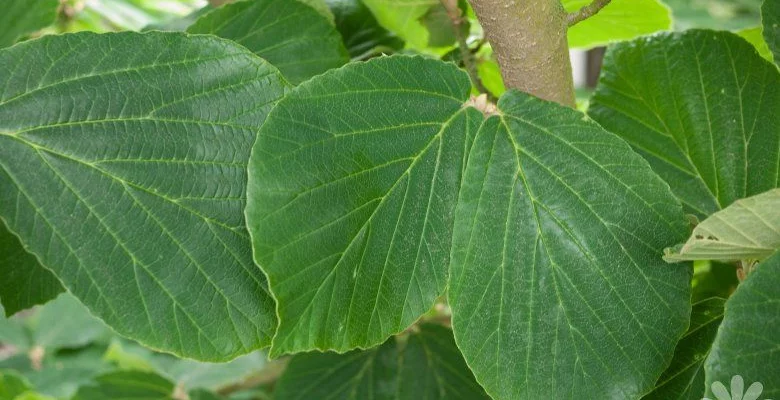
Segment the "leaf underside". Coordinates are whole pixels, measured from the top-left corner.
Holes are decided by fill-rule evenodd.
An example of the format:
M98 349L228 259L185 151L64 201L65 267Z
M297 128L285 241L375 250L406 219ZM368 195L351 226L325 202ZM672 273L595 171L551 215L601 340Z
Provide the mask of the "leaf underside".
M226 360L269 344L276 323L264 276L252 261L250 241L243 220L247 159L256 132L274 103L283 95L286 85L276 69L239 46L215 37L154 32L95 35L88 33L44 37L0 51L0 70L9 71L0 78L0 207L0 218L31 252L64 283L73 294L116 331L154 348L202 360Z
M774 189L762 194L739 200L722 210L713 214L694 228L692 235L679 251L669 252L663 258L668 261L699 260L737 261L744 260L762 260L769 257L780 248L780 189Z
M669 184L688 212L703 218L739 200L780 186L780 100L780 75L775 67L759 56L751 45L735 35L727 32L695 30L683 33L662 34L614 46L607 52L598 88L590 103L589 115L607 129L629 142L635 151L646 158L656 172Z

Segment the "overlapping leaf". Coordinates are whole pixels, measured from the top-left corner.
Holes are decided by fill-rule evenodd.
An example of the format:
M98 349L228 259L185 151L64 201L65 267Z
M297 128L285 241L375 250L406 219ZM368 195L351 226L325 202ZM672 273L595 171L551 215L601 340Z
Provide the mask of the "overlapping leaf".
M119 371L100 376L92 384L81 387L72 400L90 400L123 399L166 400L174 400L178 398L185 398L186 392L175 397L175 389L174 384L164 378L152 373L133 371Z
M12 315L19 311L51 300L63 291L62 285L53 274L42 266L33 255L25 251L19 239L6 228L0 220L0 303L3 307L6 316Z
M459 197L448 296L456 340L477 379L494 399L545 398L635 398L650 390L670 360L675 344L687 327L690 308L690 267L668 265L660 258L663 248L687 236L681 206L643 159L631 151L630 146L574 110L511 90L498 101L499 115L487 119L479 130L470 154Z
M389 336L405 329L431 307L446 285L453 214L467 149L482 117L474 108L463 108L471 87L468 76L451 64L421 58L383 57L364 63L353 64L307 81L285 97L269 116L255 144L249 168L247 222L253 241L256 260L268 275L270 288L278 302L279 327L271 348L271 355L319 349L345 350L382 344Z
M50 25L55 21L59 4L59 0L4 0L0 8L0 48L6 47L11 45L21 38Z
M751 45L730 32L689 31L681 34L665 34L614 46L607 53L599 86L590 104L589 114L604 127L629 142L635 150L648 160L655 171L669 184L688 212L704 217L742 198L752 196L776 187L780 184L780 86L780 75L775 67L759 56Z
M691 236L679 249L668 249L664 258L668 261L699 260L737 261L744 260L763 260L780 249L780 189L774 189L762 194L739 200L722 210L712 215L695 227Z
M763 388L762 399L780 398L780 375L776 374L780 363L780 353L778 349L778 332L780 332L780 265L780 254L776 254L759 265L736 290L726 303L723 321L705 363L707 395L712 393L713 383L718 381L727 386L735 375L740 375L746 389L755 382L759 382Z
M274 398L281 400L295 400L331 398L336 399L414 400L421 399L453 399L474 400L490 399L474 379L455 344L450 330L438 325L422 324L403 341L395 338L374 349L350 352L345 354L319 353L304 354L294 357L278 383Z
M595 15L569 28L568 35L569 46L575 48L587 48L604 45L614 42L636 38L636 37L670 29L672 24L671 12L668 7L658 0L613 0ZM593 0L562 0L563 5L567 12L573 12L591 3Z
M685 335L681 338L676 347L674 356L670 365L661 377L652 392L644 396L642 400L701 400L704 394L705 379L704 368L704 362L709 352L723 317L724 299L716 298L710 298L693 305L690 325Z
M226 5L207 14L198 20L187 31L191 33L212 34L235 41L263 58L279 69L290 82L297 84L311 77L340 66L350 60L340 35L331 21L314 8L297 0L249 0Z
M43 38L0 51L0 69L6 71L0 82L0 217L42 263L56 274L68 289L116 331L159 349L206 360L225 360L268 344L275 325L272 299L268 296L263 274L252 261L250 243L243 222L246 164L257 129L286 86L276 69L239 46L214 37L154 32L98 35L86 33Z

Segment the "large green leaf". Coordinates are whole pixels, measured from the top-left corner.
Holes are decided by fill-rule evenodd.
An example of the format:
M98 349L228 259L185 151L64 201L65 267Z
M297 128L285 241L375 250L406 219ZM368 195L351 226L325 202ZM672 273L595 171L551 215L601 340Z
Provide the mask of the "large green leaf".
M397 50L404 47L404 42L381 26L362 0L327 0L335 17L335 24L342 36L346 47L353 58L365 57L375 51Z
M725 300L720 298L710 298L693 305L690 325L685 335L681 338L676 347L674 356L670 365L662 375L652 392L644 396L642 400L699 400L703 398L705 381L704 364L723 317L723 311Z
M655 171L669 184L688 212L704 217L740 199L777 187L780 182L780 84L780 75L775 67L760 57L749 43L731 33L696 30L680 33L658 35L611 47L606 56L599 85L590 105L589 114L604 127L629 142L635 150L648 160Z
M11 45L24 36L32 33L50 25L55 21L59 4L59 0L2 0L0 7L0 48L6 47Z
M158 349L205 360L226 360L268 344L276 323L263 274L252 260L250 242L243 222L246 164L256 131L286 87L276 69L238 45L215 37L152 32L97 35L89 33L45 37L0 51L0 69L7 71L0 80L0 217L42 263L55 273L70 291L116 331Z
M762 57L770 61L773 61L773 55L763 35L763 27L758 26L752 28L741 30L735 33L753 45L761 56Z
M658 0L613 0L595 15L568 29L568 38L569 46L575 48L588 48L605 45L613 42L635 38L639 36L670 29L672 25L670 9ZM593 0L563 0L562 2L566 11L573 12L591 3Z
M35 257L24 249L19 239L6 228L2 221L0 221L0 303L3 307L7 317L19 311L51 300L63 291L62 285L50 271L41 266Z
M763 30L763 35L767 44L773 55L776 64L780 65L780 2L773 0L765 0L761 9Z
M734 375L741 375L746 389L757 381L763 385L762 399L780 398L780 376L777 372L780 365L780 351L778 351L778 332L780 332L780 264L780 254L776 254L759 265L736 290L726 303L724 318L705 364L707 393L712 394L712 384L718 381L727 386Z
M271 355L317 349L344 350L374 346L406 328L431 307L446 285L453 214L466 150L482 117L474 108L463 108L471 87L468 76L452 64L416 57L380 57L365 63L355 63L310 80L289 93L271 113L255 144L249 168L247 222L253 241L255 259L268 275L270 288L278 303L279 327L273 341Z
M357 350L345 354L323 353L302 354L293 358L277 385L274 399L281 400L335 399L352 400L367 399L382 400L453 399L474 400L490 399L474 379L455 344L450 330L439 325L423 324L413 331L405 341L394 338L380 346L366 351Z
M761 194L737 201L721 211L715 213L695 227L691 236L686 243L679 248L669 249L664 258L668 261L699 260L737 261L744 260L761 260L767 258L780 249L780 189L774 189Z
M440 0L362 0L368 7L376 17L380 24L396 34L407 42L409 46L420 49L428 48L429 42L429 34L428 30L421 20L427 14L431 8L440 4Z
M350 60L339 33L330 21L313 7L296 0L247 0L221 7L203 16L189 28L187 32L212 34L235 41L262 57L278 68L289 81L297 84L311 77L340 66Z
M486 119L473 144L458 201L448 296L456 340L477 379L495 399L547 398L635 398L651 389L671 358L674 346L687 327L690 310L690 267L665 264L661 257L663 248L687 236L682 209L665 184L628 145L575 110L511 90L498 101L499 115Z

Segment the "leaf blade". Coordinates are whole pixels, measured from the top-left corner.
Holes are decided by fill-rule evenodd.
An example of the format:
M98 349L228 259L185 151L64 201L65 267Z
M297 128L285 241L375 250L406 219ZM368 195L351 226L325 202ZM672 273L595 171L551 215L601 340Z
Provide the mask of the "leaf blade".
M555 398L637 397L651 388L671 357L672 349L689 321L690 269L665 267L659 255L665 244L685 235L680 206L644 162L621 141L575 111L510 90L499 101L499 116L490 117L481 127L470 154L458 204L448 296L456 340L474 374L490 395L497 399L550 397Z
M221 39L172 33L151 32L97 35L88 33L46 37L2 51L0 64L10 67L0 95L0 188L0 216L38 258L61 279L67 288L117 332L159 349L205 360L226 360L268 344L276 322L262 272L254 265L243 219L245 167L255 132L276 100L285 92L286 84L274 68L242 48ZM201 310L221 310L216 316ZM34 66L21 71L19 64Z

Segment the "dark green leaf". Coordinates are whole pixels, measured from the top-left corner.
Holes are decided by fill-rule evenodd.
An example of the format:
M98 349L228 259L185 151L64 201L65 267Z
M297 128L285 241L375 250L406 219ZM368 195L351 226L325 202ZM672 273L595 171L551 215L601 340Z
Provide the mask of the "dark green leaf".
M356 58L364 57L375 51L397 50L403 48L404 42L381 26L371 12L365 5L362 0L327 0L329 5L335 17L335 24L343 38L346 47L351 57Z
M17 237L8 230L2 221L0 221L0 300L6 316L10 316L21 310L47 302L55 297L64 290L58 280L51 272L40 265L36 258L25 250Z
M648 160L655 171L669 184L688 212L704 217L742 198L758 194L778 186L780 180L780 78L777 69L758 55L752 46L734 34L699 30L678 34L663 34L612 47L607 53L600 82L589 109L589 114L604 127L629 142L635 150Z
M45 37L0 51L0 69L8 71L0 81L0 216L47 268L53 271L70 291L117 332L159 349L203 360L225 360L267 345L276 323L263 274L252 261L250 242L243 222L246 164L256 131L286 86L276 69L238 45L215 37L152 32L97 35L89 33Z
M490 399L474 379L455 344L450 330L438 325L423 324L416 329L404 341L394 338L374 349L353 351L345 354L323 353L312 353L295 356L278 382L275 396L276 400L341 399L409 400L426 399L453 399L474 400Z
M577 111L510 90L498 102L499 115L488 118L480 129L471 150L458 202L448 296L457 343L478 380L495 399L551 398L560 399L635 398L651 389L670 360L676 342L686 329L690 315L690 267L665 264L661 257L663 248L686 237L687 230L681 207L667 187L626 143L608 132Z
M711 298L693 305L690 325L686 333L677 344L674 356L670 365L662 375L652 392L642 398L644 400L699 400L703 397L705 381L704 370L704 363L723 317L724 299L716 298Z
M191 33L203 33L212 34L232 40L246 47L278 68L289 81L296 84L330 69L339 67L350 60L339 33L330 21L319 12L310 6L296 0L247 0L221 7L202 17L187 30Z
M54 23L59 5L59 0L2 0L0 7L0 48L6 47L11 45L21 38L32 33L48 26Z
M707 395L712 393L712 384L719 381L728 388L733 376L740 375L744 381L744 387L747 388L755 382L760 382L763 386L763 393L761 399L780 398L780 376L777 372L780 365L780 351L778 351L778 332L780 332L780 264L780 254L777 254L758 265L756 270L749 275L726 303L723 321L705 363Z
M124 399L163 400L174 400L174 384L164 378L151 373L133 371L119 371L100 376L95 379L95 383L83 386L78 391L72 400L91 400Z
M765 0L761 9L763 30L763 35L767 44L773 55L776 64L780 65L780 3L776 0Z
M454 65L418 57L393 56L353 64L307 81L285 97L269 116L254 147L249 169L247 220L253 242L256 260L268 275L271 291L279 302L277 310L280 322L270 355L319 349L344 351L358 347L365 348L383 343L389 336L405 329L432 306L446 285L453 214L467 147L481 120L481 114L473 108L464 108L471 86L468 76Z

